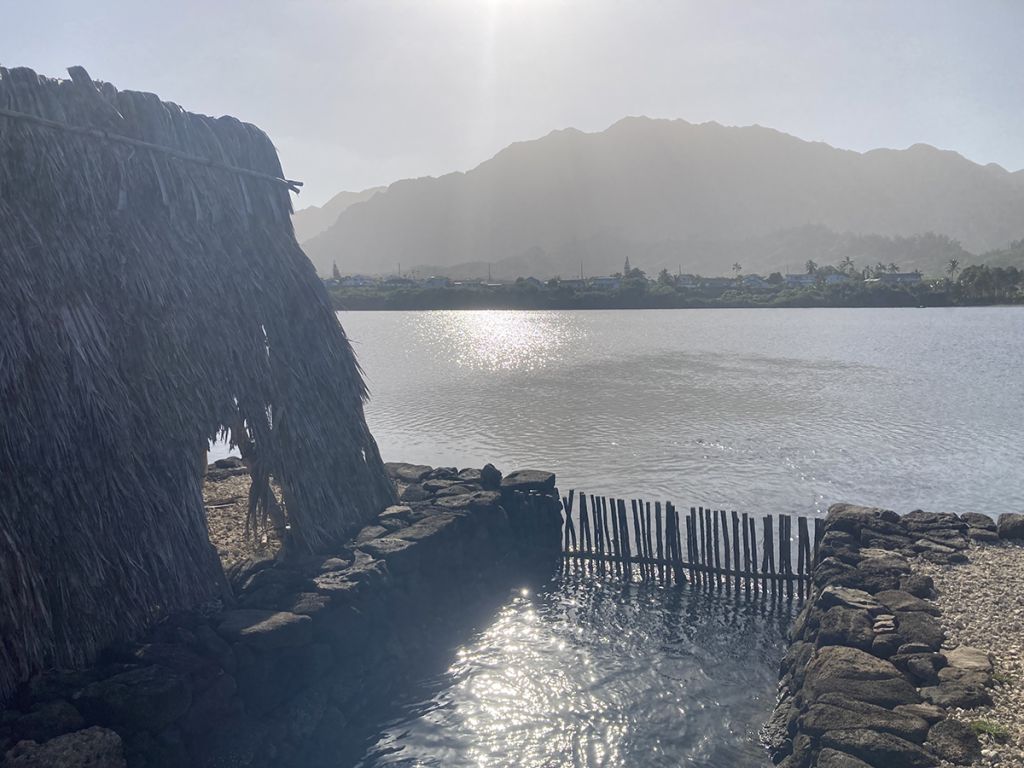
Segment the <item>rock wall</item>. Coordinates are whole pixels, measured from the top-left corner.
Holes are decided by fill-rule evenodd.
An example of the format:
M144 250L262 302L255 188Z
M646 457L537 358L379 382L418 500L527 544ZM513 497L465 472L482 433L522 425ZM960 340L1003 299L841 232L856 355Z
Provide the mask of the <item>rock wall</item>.
M965 562L969 539L985 541L1018 535L1014 515L1000 517L999 525L984 515L933 514L917 511L901 516L891 511L835 504L828 513L809 598L790 631L790 646L780 668L780 698L772 718L762 731L774 763L789 768L927 768L947 764L968 765L981 755L978 739L968 726L946 717L947 710L991 703L992 661L987 653L968 647L949 648L940 622L931 578L913 573L914 557L940 563Z
M561 508L553 474L528 470L505 476L489 465L483 470L462 470L395 464L388 467L401 492L404 504L386 509L344 551L294 562L250 561L230 574L238 605L209 616L195 613L166 616L143 641L109 649L93 668L77 672L48 671L19 690L14 707L0 715L0 753L9 767L71 766L153 768L176 766L338 766L339 755L356 749L382 708L409 680L421 674L432 647L457 643L475 607L500 597L530 575L549 576L560 554Z

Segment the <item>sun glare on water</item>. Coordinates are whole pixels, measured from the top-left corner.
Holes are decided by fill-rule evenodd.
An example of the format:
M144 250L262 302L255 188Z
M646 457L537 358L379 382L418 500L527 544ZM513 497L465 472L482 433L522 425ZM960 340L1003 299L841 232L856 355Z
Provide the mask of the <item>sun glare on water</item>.
M461 367L495 372L502 371L534 371L557 363L563 353L571 344L580 339L583 333L571 319L557 313L485 310L481 311L452 311L427 313L423 316L418 329L428 343L445 347L446 358L454 360Z

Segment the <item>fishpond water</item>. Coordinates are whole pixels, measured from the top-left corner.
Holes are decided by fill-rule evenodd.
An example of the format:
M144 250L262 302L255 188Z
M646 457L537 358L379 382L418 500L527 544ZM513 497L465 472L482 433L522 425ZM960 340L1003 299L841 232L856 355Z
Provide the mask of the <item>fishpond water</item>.
M373 393L366 415L385 459L463 467L489 461L506 471L527 466L555 471L561 489L765 513L822 514L833 501L849 501L897 509L998 512L1024 510L1024 307L966 309L797 309L640 311L340 313ZM566 576L527 593L517 593L446 651L448 661L399 701L370 736L368 749L357 762L363 766L691 766L739 768L768 765L755 734L770 711L788 617L682 589L598 584Z

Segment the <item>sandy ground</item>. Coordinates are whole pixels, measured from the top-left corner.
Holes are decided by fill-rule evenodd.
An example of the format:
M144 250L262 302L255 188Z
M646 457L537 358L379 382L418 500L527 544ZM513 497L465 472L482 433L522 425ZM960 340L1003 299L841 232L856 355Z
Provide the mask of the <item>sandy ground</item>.
M224 477L225 472L211 472L206 481L203 494L211 542L215 545L225 570L237 562L251 557L258 558L273 556L278 548L278 542L264 532L255 537L246 531L246 522L250 481L248 473ZM275 494L280 492L275 487Z
M969 724L981 723L998 724L1009 737L1002 743L989 735L981 735L983 758L979 765L1006 768L1024 768L1024 545L1007 543L973 545L968 552L970 563L950 566L943 566L919 560L914 569L933 577L939 594L938 602L943 611L941 619L951 643L968 645L987 650L993 655L997 683L992 692L995 706L953 711L952 716Z

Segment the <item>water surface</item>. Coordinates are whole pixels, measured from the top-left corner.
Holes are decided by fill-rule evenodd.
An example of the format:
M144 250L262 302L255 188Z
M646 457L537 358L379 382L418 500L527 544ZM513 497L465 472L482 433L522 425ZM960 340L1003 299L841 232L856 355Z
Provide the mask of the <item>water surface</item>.
M789 614L683 588L627 587L568 577L537 594L526 591L511 597L490 623L458 648L447 672L424 680L395 705L399 714L383 725L375 743L358 764L364 768L436 766L442 768L601 766L690 766L732 768L762 768L770 764L756 734L774 703L775 676Z
M634 495L762 513L816 514L839 500L910 510L1003 512L1024 510L1024 439L1024 307L931 309L747 309L518 312L514 311L348 312L338 315L355 345L372 393L366 417L386 459L465 467L491 461L504 470L527 466L555 470L561 488L624 496Z

